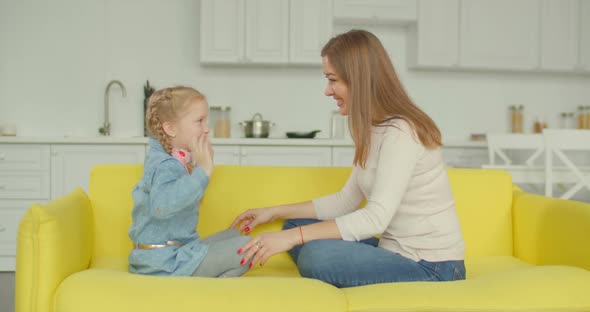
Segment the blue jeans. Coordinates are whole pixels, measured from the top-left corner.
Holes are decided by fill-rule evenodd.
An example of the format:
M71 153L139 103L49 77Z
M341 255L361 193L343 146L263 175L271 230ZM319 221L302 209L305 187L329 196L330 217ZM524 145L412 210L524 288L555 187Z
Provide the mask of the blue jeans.
M304 277L318 279L341 288L381 283L421 281L449 281L465 279L465 269L463 260L453 261L429 262L424 260L418 262L377 246L379 241L376 237L356 242L337 240L316 240L295 247L288 252L297 265L300 273ZM314 223L320 221L313 219L294 219L286 220L283 229L289 229Z

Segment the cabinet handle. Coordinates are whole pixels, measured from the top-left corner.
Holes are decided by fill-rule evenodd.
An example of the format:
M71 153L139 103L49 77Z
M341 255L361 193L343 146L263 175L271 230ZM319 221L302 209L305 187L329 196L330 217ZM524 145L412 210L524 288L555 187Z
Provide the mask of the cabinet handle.
M0 154L0 161L6 160L5 159L5 155L4 154Z
M0 232L2 232L6 230L6 228L4 226L0 225Z
M4 190L7 188L5 186L1 185L0 186L0 190Z

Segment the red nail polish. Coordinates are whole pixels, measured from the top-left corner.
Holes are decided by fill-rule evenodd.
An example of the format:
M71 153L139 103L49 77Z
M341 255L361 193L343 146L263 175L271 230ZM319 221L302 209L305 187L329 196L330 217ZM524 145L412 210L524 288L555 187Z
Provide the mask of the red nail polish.
M242 265L245 263L245 259L242 259L240 262L241 266Z
M243 230L247 233L250 231L250 227L247 227Z
M252 268L253 264L251 262L249 265L249 268Z
M237 254L241 254L242 253L242 249L239 249L237 252Z

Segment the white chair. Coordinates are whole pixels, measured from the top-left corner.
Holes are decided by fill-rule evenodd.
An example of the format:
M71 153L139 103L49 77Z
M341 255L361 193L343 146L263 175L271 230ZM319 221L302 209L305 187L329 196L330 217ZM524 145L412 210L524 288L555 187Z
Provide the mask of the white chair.
M590 160L590 130L579 130L567 129L563 130L547 129L543 132L546 152L545 159L545 195L553 197L553 183L566 182L574 183L576 184L562 194L561 199L569 199L579 191L585 187L590 190L590 171L588 167L577 166L563 151L578 151L589 152L586 157L584 153L584 160ZM556 167L554 163L554 154L566 167Z
M544 151L544 142L542 134L514 134L510 133L496 134L490 133L486 135L490 164L481 166L482 168L501 169L508 171L511 175L514 183L544 184L545 180L544 172L542 164L535 164L535 160L539 160ZM509 151L518 151L520 155L528 156L524 161L515 163L515 160L510 158L507 153ZM496 160L496 155L502 160L499 164Z

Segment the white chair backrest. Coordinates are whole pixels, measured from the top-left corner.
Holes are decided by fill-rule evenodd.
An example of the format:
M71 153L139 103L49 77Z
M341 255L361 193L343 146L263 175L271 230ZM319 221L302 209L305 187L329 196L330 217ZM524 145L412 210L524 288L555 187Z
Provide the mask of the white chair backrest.
M508 171L511 175L514 183L539 184L543 184L545 180L543 168L540 164L535 165L535 160L538 160L544 151L544 145L543 136L539 134L520 134L504 133L500 134L490 133L486 135L488 147L489 160L490 164L482 166L483 168L500 169ZM516 159L510 159L508 152L519 152L515 157ZM523 155L527 157L524 161L518 161ZM500 161L496 161L496 156L500 157Z
M490 160L490 165L494 166L499 164L496 163L496 155L500 157L503 161L502 166L506 166L513 165L513 160L509 158L505 152L507 150L530 150L532 154L527 159L525 162L526 165L532 166L535 160L543 153L544 146L542 135L534 134L493 134L491 133L486 135L488 146L488 152Z
M553 185L556 181L554 171L555 167L554 160L554 154L577 179L577 183L560 197L564 199L569 199L580 190L586 186L590 191L590 175L584 174L579 166L575 164L571 160L563 151L585 151L589 152L588 157L590 160L590 130L582 130L566 129L562 130L552 129L545 129L543 135L545 142L546 155L545 156L545 196L553 196Z

